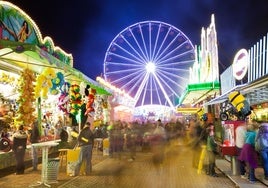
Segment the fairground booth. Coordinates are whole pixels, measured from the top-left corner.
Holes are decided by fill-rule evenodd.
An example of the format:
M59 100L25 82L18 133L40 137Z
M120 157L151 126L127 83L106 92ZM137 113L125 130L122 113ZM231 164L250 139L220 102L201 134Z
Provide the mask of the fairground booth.
M37 120L42 137L42 141L55 140L59 139L59 130L63 129L68 130L68 127L74 127L79 131L86 120L94 121L103 119L103 103L106 102L110 93L103 88L95 81L89 78L81 72L73 67L73 58L71 54L67 53L60 48L54 45L53 40L49 37L43 37L36 23L22 10L18 7L6 1L0 1L0 119L1 142L0 159L0 168L4 168L11 165L14 161L13 157L10 153L10 146L9 139L16 128L19 124L23 124L28 132L32 123ZM6 153L6 155L1 154Z
M220 136L223 143L222 150L223 155L231 157L233 160L232 166L233 174L237 173L235 161L237 154L235 148L236 129L240 126L246 126L244 122L251 121L263 122L268 120L268 87L267 76L268 72L267 59L267 52L268 36L266 35L250 49L242 49L237 52L233 60L233 64L224 71L221 75L221 95L204 104L206 106L215 109L215 115L222 125L223 129L222 134Z

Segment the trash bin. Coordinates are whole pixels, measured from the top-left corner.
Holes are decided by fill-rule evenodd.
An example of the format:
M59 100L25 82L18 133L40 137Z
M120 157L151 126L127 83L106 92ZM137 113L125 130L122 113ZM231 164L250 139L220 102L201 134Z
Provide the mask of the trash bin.
M47 173L46 182L51 183L57 183L58 174L59 170L59 165L60 159L58 158L48 158L47 171Z

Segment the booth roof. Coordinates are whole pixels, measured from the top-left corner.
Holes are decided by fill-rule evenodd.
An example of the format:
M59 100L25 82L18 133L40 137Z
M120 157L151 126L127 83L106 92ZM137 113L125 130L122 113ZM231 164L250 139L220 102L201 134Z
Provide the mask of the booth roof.
M0 40L0 69L11 72L17 73L19 74L23 69L28 68L34 71L35 73L40 74L46 66L47 67L53 68L63 73L66 81L79 84L82 82L84 82L88 84L97 91L97 94L106 95L110 95L110 92L107 91L102 87L95 81L89 78L80 71L61 61L52 55L41 49L36 45L32 44L22 43L5 40Z

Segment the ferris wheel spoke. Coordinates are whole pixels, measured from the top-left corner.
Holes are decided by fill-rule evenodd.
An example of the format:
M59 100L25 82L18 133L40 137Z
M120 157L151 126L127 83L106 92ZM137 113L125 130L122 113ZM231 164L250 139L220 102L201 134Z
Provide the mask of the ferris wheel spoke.
M186 41L180 45L172 50L170 50L167 54L167 51L168 49L163 50L161 54L160 54L156 60L157 61L161 61L159 62L163 61L163 62L168 60L171 59L166 57L170 57L174 59L181 56L181 54L184 55L179 51L183 46L184 48L186 43L187 45L187 41ZM173 54L179 54L179 56L177 55L170 56ZM163 55L164 54L166 55Z
M114 53L111 52L107 55L112 55L119 58L120 59L124 60L137 64L138 62L134 60L127 57L125 57L121 55Z
M138 52L130 42L122 35L121 36L123 39L128 45L135 53L141 60L142 63L142 61L146 61L148 60L144 57L146 57L143 51L139 45L138 42L133 34L131 30L128 32L130 32L136 43L139 47L139 51L140 50L142 54L141 56L140 52Z
M146 43L145 43L143 31L141 26L139 23L139 27L141 32L140 31L141 34L143 47L144 47L145 52L148 62L150 60L148 54ZM150 32L150 31L149 30L149 32Z
M174 87L169 86L171 85L169 84L164 80L161 78L158 79L164 84L161 84L168 88L170 92L168 93L171 93L177 97L178 98L179 98L178 91L176 91L172 88ZM174 84L173 86L177 85L178 84Z
M170 106L174 109L174 105L173 104L170 100L164 88L163 87L163 86L158 78L155 74L153 74L155 79L159 86L164 95Z
M157 51L157 52L153 60L154 61L156 61L158 59L159 53L161 53L163 47L165 42L167 39L169 33L171 29L171 28L170 26L165 36L164 35L164 39L163 39L161 44ZM159 30L158 32L160 32Z
M183 57L191 53L194 53L192 52L194 51L190 50L183 53L179 53L181 54L176 55L164 60L158 61L159 63L163 63L168 62L175 59Z
M157 60L162 59L168 56L176 51L179 47L176 48L167 53L166 53L169 48L170 48L172 44L174 44L176 40L180 34L178 33L173 40L169 42L169 43L162 51L158 56L159 57L156 57L155 61L159 61ZM163 54L167 54L165 55L163 57Z
M163 74L160 76L159 75L159 79L164 82L166 86L172 91L176 94L177 92L172 89L173 88L169 86L171 85L167 83L162 77L163 77L168 81L171 83L173 83L173 86L177 86L178 87L182 90L185 88L179 84L177 83L179 82L173 81L175 80L170 78L172 77L168 76L167 76ZM185 81L187 80L182 77L179 77L176 79L180 78ZM172 75L173 77L175 76L173 75Z
M179 79L183 82L185 82L189 79L184 77L183 76L172 73L162 70L162 71L158 73L160 74L161 72L161 76L168 76L165 78L170 78L168 79L174 78Z
M149 91L151 92L149 92L150 96L150 104L153 104L153 91L152 82L153 80L151 75L150 78L150 87L149 85L150 89Z
M162 105L162 103L160 95L158 90L156 90L157 98L160 105ZM155 88L159 88L157 87L157 83L154 78L153 81Z
M162 67L162 69L160 70L166 71L164 72L175 70L176 71L180 71L189 73L189 69L184 68L180 68L168 67ZM176 75L175 73L174 75Z
M119 70L111 71L106 74L108 75L122 74L120 75L124 74L128 74L134 72L132 71L137 72L142 70L139 68L135 68L137 69L133 69Z
M144 87L144 86L146 83L149 77L149 75L147 72L144 78L141 83L141 85L140 85L134 98L135 101L137 102L139 98L140 94L141 96L142 90Z
M159 67L165 68L168 64L169 67L177 66L181 65L180 66L183 64L186 64L190 67L194 62L194 60L186 60L184 61L170 62L167 64L168 63L164 64L158 64L158 68Z
M141 46L140 45L140 44L137 39L135 35L133 33L131 29L129 30L135 42L143 56L145 58L144 61L148 62L149 61L148 58L144 52Z
M142 75L137 76L130 81L136 84L132 85L132 86L129 91L129 93L133 93L133 92L135 89L136 88L140 86L146 75L146 74L144 71Z
M161 24L159 24L158 29L156 36L155 43L152 56L151 57L152 60L156 59L153 57L157 56L155 54L158 42L159 42L159 38L160 34Z
M110 75L115 74L117 75L117 73L121 73L121 75L125 75L127 76L122 76L118 79L115 80L118 82L122 80L130 78L138 74L140 74L139 71L141 70L138 70L134 72L130 71L118 71L110 72L109 76ZM114 81L113 83L115 83Z
M122 68L124 67L128 68L131 67L135 68L133 67L137 68L141 67L141 65L135 64L130 64L119 62L114 62L110 61L112 62L107 62L106 65L110 65L108 66L114 65L122 67Z
M139 74L141 73L135 72L131 74L129 74L114 81L116 82L113 82L114 84L125 81L125 84L122 85L121 88L128 88L126 87L133 85L131 84L135 85L138 79L140 78L142 79L143 77ZM134 82L135 84L133 84ZM132 79L129 79L130 78Z
M152 54L152 35L151 34L153 33L150 32L152 28L151 27L151 23L149 23L149 58L147 59L151 60Z
M141 101L141 105L144 105L145 97L146 99L147 89L144 89L143 92L143 96ZM144 88L147 88L148 87L148 83L150 82L145 82ZM147 78L150 79L150 76ZM150 100L151 100L151 99L150 98Z
M183 47L185 43L186 45L187 41L186 41L174 49L167 53L166 54L167 49L166 49L161 52L163 53L159 55L158 59L155 60L158 62L163 62L168 61L174 59L178 58L176 57L181 57L183 54L180 52L179 51L179 49ZM179 54L175 56L170 57L172 58L166 58L171 56L172 55L170 54ZM165 53L165 54L163 57L162 55ZM177 50L178 52L176 52Z
M141 57L139 53L138 55L138 52L134 49L132 48L134 47L130 45L132 44L129 44L132 49L135 50L136 51L134 51L136 55L137 55L139 56L135 56L133 53L131 53L127 50L118 44L116 42L115 45L116 46L121 49L121 50L127 54L128 54L132 57L138 61L135 62L140 62L145 61L142 56ZM128 43L127 40L126 42Z
M174 81L174 80L169 77L165 75L161 75L163 76L158 76L159 80L161 81L162 85L165 85L168 89L174 93L178 92L174 90L173 87L170 87L178 84ZM164 80L165 77L166 80Z

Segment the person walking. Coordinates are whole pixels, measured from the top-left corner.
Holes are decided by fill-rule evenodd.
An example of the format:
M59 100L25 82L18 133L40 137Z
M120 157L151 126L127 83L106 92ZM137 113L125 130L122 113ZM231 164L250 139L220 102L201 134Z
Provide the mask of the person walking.
M40 139L40 133L38 127L38 121L36 121L31 124L30 139L31 144L38 143ZM38 162L38 148L32 146L31 148L32 154L31 152L32 156L32 159L33 171L36 171L37 170Z
M255 145L256 131L258 127L258 124L256 123L251 123L247 125L247 130L246 134L245 143L238 158L238 160L243 161L246 163L249 168L249 181L252 183L256 182L255 172L255 168L259 167L258 166L258 159L257 152L255 149Z
M237 156L239 156L243 147L244 143L245 145L245 140L246 136L247 128L245 124L243 124L239 126L236 129L236 137L235 141L236 149ZM238 160L237 159L238 163L241 177L245 179L246 177L247 179L245 172L246 174L246 163L244 161Z
M26 147L28 135L27 134L24 130L24 129L23 125L20 125L17 131L14 133L13 138L13 149L16 161L16 175L23 174L24 174L25 167L24 160Z
M255 146L257 147L255 148L259 153L262 160L262 162L264 173L264 179L267 180L268 180L268 123L261 123L261 124L257 133Z
M80 152L76 168L75 169L75 176L77 176L79 175L81 166L84 161L86 162L85 175L90 175L90 174L92 171L92 162L91 164L92 156L92 152L94 141L94 135L92 131L91 130L90 122L86 122L85 126L83 128L79 134L78 137L78 144L80 147Z
M125 135L126 143L126 148L129 150L130 154L130 159L129 157L128 161L134 161L136 157L136 149L137 133L136 128L133 123L128 123L128 125L126 129Z
M209 123L208 126L207 130L209 134L208 133L207 142L207 146L208 164L208 169L207 174L214 177L218 177L218 176L215 171L216 151L217 153L217 144L215 140L214 134L215 128L213 123Z
M167 135L162 123L160 119L156 122L156 125L153 131L153 135L150 140L150 144L152 151L153 154L152 161L155 166L157 171L160 173L162 173L163 168L163 164L165 157L165 149L167 141Z
M190 119L190 136L192 140L190 143L191 147L193 151L192 163L192 167L198 169L199 162L200 158L200 155L202 151L202 146L205 142L206 145L206 139L207 137L204 131L206 131L206 125L202 126L200 120L196 119L197 120L192 119L191 121Z

